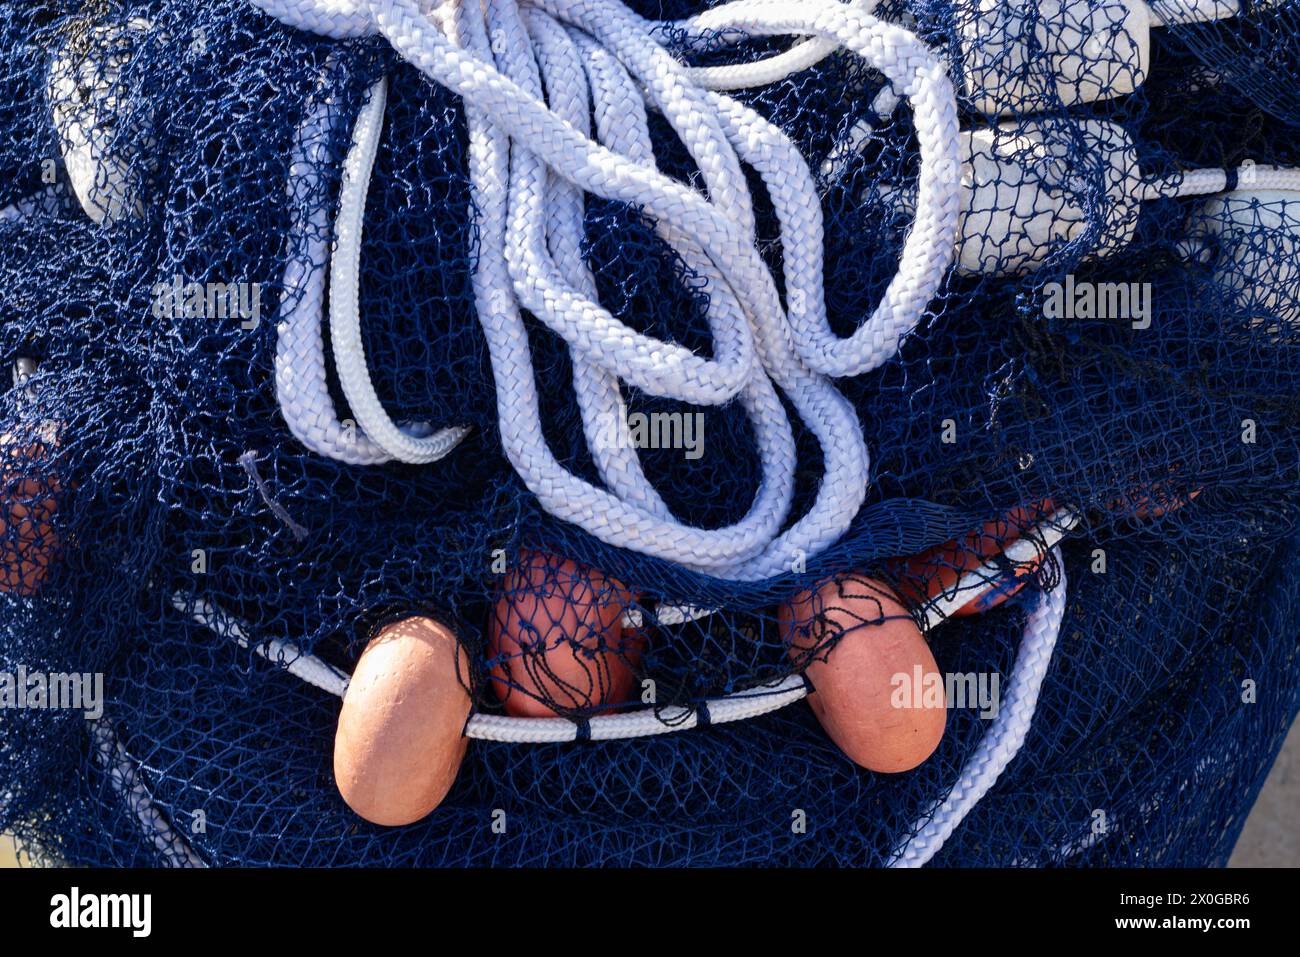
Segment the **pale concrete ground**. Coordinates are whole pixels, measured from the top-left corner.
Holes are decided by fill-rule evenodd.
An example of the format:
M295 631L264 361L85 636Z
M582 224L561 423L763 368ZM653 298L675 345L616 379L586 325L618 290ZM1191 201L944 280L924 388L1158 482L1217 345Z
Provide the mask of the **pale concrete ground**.
M1259 866L1264 867L1300 867L1300 721L1292 729L1248 820L1230 862L1231 867ZM16 863L13 845L10 838L0 835L0 867L14 867Z
M1248 819L1229 863L1229 867L1300 867L1300 721L1292 728Z

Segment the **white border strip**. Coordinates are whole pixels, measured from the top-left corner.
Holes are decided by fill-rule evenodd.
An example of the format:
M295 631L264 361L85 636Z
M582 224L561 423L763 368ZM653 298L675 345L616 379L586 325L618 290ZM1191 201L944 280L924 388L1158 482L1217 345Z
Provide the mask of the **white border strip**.
M172 828L165 815L156 805L136 766L117 737L110 722L101 718L89 722L90 734L95 747L97 759L108 775L112 787L138 819L144 831L170 867L204 868L206 864L193 850L185 839Z
M172 597L173 607L221 636L235 641L241 648L250 649L267 660L284 668L296 677L322 690L340 697L345 694L351 677L316 656L305 653L291 641L273 638L265 639L255 642L248 636L245 625L227 615L213 604L202 598L188 598L178 591Z

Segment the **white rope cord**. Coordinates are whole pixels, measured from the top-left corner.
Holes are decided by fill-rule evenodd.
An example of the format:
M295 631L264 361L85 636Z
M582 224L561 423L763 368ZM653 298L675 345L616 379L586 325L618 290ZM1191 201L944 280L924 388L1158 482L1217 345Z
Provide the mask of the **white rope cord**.
M329 307L331 335L336 369L341 386L362 433L396 460L413 464L428 464L443 458L470 432L466 427L445 428L428 437L418 437L398 427L385 412L373 386L366 363L359 318L360 252L367 190L382 131L387 88L383 78L371 87L369 99L363 107L353 133L353 146L344 163L339 209L334 225L335 250L330 267Z
M992 724L964 764L957 780L945 798L920 819L911 838L896 851L889 863L894 867L920 867L930 861L961 822L992 787L1023 746L1036 710L1040 690L1050 664L1064 616L1066 583L1059 549L1052 549L1062 576L1057 587L1044 594L1028 618L1005 695Z
M807 541L799 542L798 537L833 540L859 506L864 492L862 478L865 461L859 430L850 408L834 390L821 388L827 383L817 380L809 382L778 382L827 447L829 474L822 487L819 503L781 539L775 540L760 556L743 567L725 568L726 555L718 555L720 533L699 537L696 531L672 527L665 529L644 521L644 516L585 484L566 488L561 496L547 495L553 475L547 471L528 483L548 507L562 516L581 497L594 501L594 517L583 526L605 540L618 543L631 539L631 546L696 567L746 578L764 577L787 567L794 553L791 544L812 553ZM518 357L507 352L523 334L505 327L505 335L494 335L503 324L518 324L517 314L511 309L506 314L490 315L492 289L505 285L499 277L508 272L508 265L492 250L499 249L495 237L506 227L504 210L493 207L494 198L505 192L498 186L480 191L481 234L484 248L476 278L480 283L480 317L489 333L489 343L498 357L497 368L526 362L526 351ZM471 156L476 182L490 181L495 184L508 183L507 152L509 145L504 135L485 120L480 125L478 109L471 110ZM760 295L763 308L746 307L752 319L769 320L781 313L769 275L755 257L751 236L746 235L738 250L744 254L738 266L749 271L753 282L747 288L733 281L731 285L739 295ZM530 480L529 467L540 460L545 466L554 466L547 450L528 444L529 436L507 430L507 449L522 445L521 453L512 456L517 468ZM653 65L662 74L649 90L664 108L664 86L671 83L678 64L657 50L662 61ZM678 216L661 216L661 221L677 223L686 218L680 211L683 203L698 204L701 197L666 180L663 188L672 193L672 205L679 209ZM789 358L787 331L781 326L771 338L763 335L766 329L759 325L755 345L761 351L774 345L786 352L777 358ZM702 211L707 221L690 232L706 241L710 232L731 231L730 221L714 222L714 210L706 203ZM616 171L623 165L620 159L598 150L600 163ZM619 47L619 58L645 56L647 51ZM484 28L470 17L466 27L472 37ZM628 27L629 44L635 45L641 38L640 30ZM544 134L518 138L530 145L547 140ZM736 244L720 246L724 254L730 250L733 269L736 265ZM531 417L535 419L535 397L530 386L527 398ZM601 523L614 523L615 537L602 535ZM602 38L606 45L618 40L607 35L612 28L604 24ZM687 123L697 123L698 110L689 110L686 117ZM651 213L658 213L653 192L647 198ZM636 194L607 190L618 198L631 198ZM603 24L593 21L581 24L600 31ZM665 539L663 546L646 548L645 543L655 544L655 539ZM565 144L566 151L587 147L583 144ZM478 49L489 49L485 37L478 42ZM804 370L794 362L796 376L804 376ZM407 49L406 54L418 58L420 51ZM601 170L603 178L608 186L609 170ZM717 261L720 254L710 249L709 256ZM507 14L498 8L495 15L499 20ZM513 403L504 407L516 411L519 406ZM517 424L518 419L507 423L503 417L503 426ZM419 32L419 23L406 27ZM851 434L852 442L843 441L845 434ZM837 478L838 474L849 477L848 481ZM574 520L582 521L582 515L573 515ZM592 183L582 184L590 190Z
M367 0L249 0L252 4L292 27L337 39L348 39L373 35L375 31Z
M321 322L325 295L325 266L329 253L330 237L329 218L324 204L291 202L290 242L282 284L282 295L277 332L275 371L277 398L283 417L296 438L311 451L352 465L372 465L389 461L389 454L357 429L340 424L329 396ZM291 197L318 196L325 190L321 172L328 160L330 97L323 88L308 102L305 120L297 130L289 167L289 190Z
M999 557L991 558L980 566L967 572L949 589L945 590L917 609L923 630L928 631L950 617L959 609L986 594L992 593L1005 586L1005 572L1008 565L1028 569L1034 567L1080 523L1082 515L1070 509L1061 509L1012 542Z
M619 441L618 423L626 422L626 408L618 380L576 350L571 356L574 389L590 451L605 485L663 518L671 517L666 505L643 474L638 456L628 443ZM536 44L539 65L548 88L553 90L551 109L585 136L591 136L587 83L570 36L546 18L535 18L527 24ZM584 205L581 192L565 181L547 175L544 188L545 240L550 254L567 282L592 301L596 298L596 281L582 254ZM534 218L528 226L535 230L538 225ZM535 218L537 209L529 210Z
M778 710L805 697L808 689L801 675L791 675L772 685L748 689L704 702L705 708L648 708L612 715L597 715L581 723L568 718L531 718L477 713L471 716L465 728L466 737L514 743L555 743L577 741L585 732L593 740L625 739L665 734L697 727L702 713L707 713L711 725L743 720ZM178 593L172 596L173 607L203 626L281 666L306 683L342 698L350 677L287 639L274 638L256 641L248 637L248 628L208 601ZM921 627L927 633L949 618L952 612L980 595L997 590L1001 583L994 573L1006 567L992 560L962 576L952 590L918 611ZM1043 560L1050 549L1061 565L1057 544L1079 521L1078 514L1064 508L1007 547L1004 558L1019 565ZM672 606L671 615L704 616L712 611ZM1064 600L1064 585L1053 591ZM668 616L658 623L668 625ZM634 621L642 621L638 610Z
M718 359L736 355L736 369L744 371L740 401L754 425L765 478L746 518L721 534L689 532L704 543L712 541L718 557L709 564L728 566L770 543L786 513L793 490L794 450L789 424L770 380L763 376L749 377L755 361L743 306L732 293L732 287L686 235L671 235L676 226L667 223L659 232L687 248L687 261L706 277L715 303L708 316L718 342ZM513 176L506 238L514 288L530 308L555 321L558 333L571 317L547 307L568 297L562 278L536 252L542 215L538 194L545 186L547 171L539 159L514 147L511 158ZM511 5L489 5L489 29L508 38L499 43L507 73L533 95L542 91L527 42L516 38L522 26ZM747 194L735 187L740 168L733 159L708 185L748 229L753 229ZM598 123L608 135L617 135L618 125L609 118L627 114L625 104L636 98L631 80L625 79L622 103L614 103L618 91L594 86ZM533 17L548 54L544 60L554 65L559 58L558 25L544 30L545 15ZM711 405L724 400L734 383L713 394L682 392L673 397ZM690 105L669 118L681 131L698 140L701 134L685 127L698 108ZM654 388L660 366L652 349L647 350L643 388ZM657 508L649 514L669 536L684 528ZM646 73L638 77L665 101L672 94L662 89L671 85ZM644 40L635 54L652 57L661 52ZM623 144L650 156L647 133L635 144ZM608 79L614 75L592 69L591 77ZM569 228L575 236L581 228L580 217ZM608 411L596 415L596 421L611 421ZM703 159L703 147L694 148L697 160ZM682 553L665 556L681 561ZM615 496L623 490L614 482ZM661 387L656 392L672 395Z
M622 80L622 99L615 106L600 82L592 82L602 143L642 162L654 163L648 133L627 136L628 124L611 122L612 116L645 114L634 83L612 58L601 58L601 48L589 44L587 65L578 53L578 41L546 15L532 11L525 18L548 89L553 90L551 108L587 136L587 75L611 85ZM544 276L542 296L564 293L553 280L566 283L593 302L596 284L582 257L582 195L568 183L549 175L542 165L534 162L516 181L529 177L533 188L527 195L531 202L521 202L509 236L513 243L511 259L539 274L550 271L550 283ZM629 500L669 524L672 516L642 472L635 450L618 441L614 424L624 421L625 412L617 377L608 373L590 358L575 350L573 356L575 390L588 442L606 485L622 498ZM787 423L773 390L748 390L741 400L758 426L766 471L781 474L782 481L768 483L741 526L748 531L736 542L737 553L751 551L771 539L786 508L793 481L793 453ZM711 279L722 293L714 318L726 316L730 321L717 325L725 337L748 328L740 307L708 259L699 255L691 265ZM532 93L540 95L542 77L526 68L530 60L521 60L516 68ZM537 254L543 229L558 275ZM733 345L746 366L752 366L752 345L742 340ZM730 353L733 344L725 342L719 354Z
M425 440L419 436L430 431L426 425L408 425L404 431L391 422L379 403L365 369L356 304L361 221L364 210L364 182L370 176L364 150L351 150L344 171L344 185L361 183L361 189L344 190L338 225L352 241L336 256L338 268L330 270L331 332L335 340L335 365L358 422L346 424L338 420L328 388L321 322L326 292L325 274L333 232L325 203L291 202L290 247L282 280L282 302L277 326L276 371L277 400L291 432L311 451L352 465L375 465L408 456L403 460L429 462L446 454L466 433L460 429L446 429ZM331 97L323 85L307 105L306 116L297 132L290 162L289 192L297 198L322 196L332 123ZM350 310L335 306L333 296L339 296ZM336 345L340 340L352 350L346 353ZM377 442L367 426L384 441ZM382 98L377 107L382 121Z
M266 660L285 668L290 674L315 687L340 697L346 693L350 677L317 657L305 653L293 642L274 638L253 642L244 626L204 599L187 597L178 592L172 598L174 608L208 627L222 637L235 641L242 648L250 648Z
M958 192L955 104L943 67L913 35L832 0L814 0L794 15L779 0L745 0L711 12L701 29L736 25L751 35L815 35L867 58L913 102L922 154L917 213L896 276L871 319L848 340L835 337L827 324L822 289L820 205L806 164L781 131L731 99L710 91L650 37L656 28L611 0L551 0L526 8L527 27L512 1L487 4L494 43L476 5L454 5L433 22L413 0L371 3L375 24L407 59L466 99L480 246L474 292L493 362L503 443L512 464L546 509L605 541L711 573L750 581L787 570L797 558L815 553L842 535L866 496L867 454L855 412L823 374L857 374L888 360L934 294L952 255ZM705 530L681 524L669 515L629 450L612 449L610 424L622 421L621 380L658 396L712 406L737 398L753 422L764 476L748 515L730 528ZM715 344L711 360L628 329L600 306L571 241L581 228L578 190L641 205L654 217L659 232L706 281ZM605 488L594 487L566 471L545 447L521 303L569 343L585 432ZM294 368L297 346L320 347L319 331L299 328L322 265L298 267L284 327L291 341L280 349L281 403L296 435L310 434L325 407L323 361L308 355L302 375ZM668 119L696 160L709 192L706 197L657 173L651 155L628 155L644 132L643 111L628 104L643 95ZM782 227L790 314L784 312L771 275L758 256L741 160L753 166L769 185ZM792 434L775 389L780 388L822 445L826 472L812 508L785 531L796 466ZM261 0L258 5L293 25L315 25L329 35L359 35L360 7ZM545 84L556 102L545 106L536 51L545 70L574 79L586 72L600 143L592 142L576 119L587 109L567 84ZM364 118L356 149L370 149L380 126ZM329 119L323 102L303 127L316 134ZM597 63L596 42L619 68ZM350 177L349 192L364 193L362 177ZM328 454L337 442L311 446ZM305 225L324 221L315 210Z
M119 740L109 720L100 718L88 722L96 758L107 774L111 785L138 820L144 832L170 867L204 868L206 864L193 850L185 839L173 829L166 816L156 805L136 765Z
M653 616L655 624L660 627L668 627L702 619L711 616L718 609L681 605L662 604L655 608ZM639 629L645 626L645 617L640 608L630 608L624 613L621 624L625 628Z
M983 595L992 593L1006 586L1005 573L1007 565L1029 569L1041 562L1045 554L1061 542L1081 522L1081 514L1069 509L1061 509L1009 545L1002 554L965 573L953 586L937 594L917 609L917 617L923 630L928 632L952 616L955 612ZM714 614L717 609L670 605L662 605L655 609L654 622L660 627L667 627L704 618ZM644 626L644 616L639 608L631 608L623 615L622 624L624 628L640 628Z
M1228 189L1229 181L1229 171L1222 169L1199 169L1166 177L1147 183L1145 199L1168 197L1185 197L1221 193ZM1300 190L1300 169L1251 164L1245 164L1234 170L1237 187L1255 190Z
M688 68L687 73L692 83L709 90L723 91L747 89L771 84L813 67L840 49L837 44L823 37L815 36L801 38L789 49L756 61ZM687 52L711 52L753 38L734 19L726 5L706 10L680 21L645 21L649 32L669 43L681 44ZM879 0L845 0L866 14L873 12Z

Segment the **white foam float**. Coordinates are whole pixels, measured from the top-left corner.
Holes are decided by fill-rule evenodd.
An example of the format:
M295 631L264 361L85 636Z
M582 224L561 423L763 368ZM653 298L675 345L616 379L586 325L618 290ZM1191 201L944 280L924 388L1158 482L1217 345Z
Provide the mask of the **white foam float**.
M1105 222L1092 241L1088 258L1098 258L1127 245L1135 232L1144 190L1134 142L1120 125L1107 121L1088 119L1068 122L1023 120L962 132L961 209L957 233L956 271L966 275L1008 276L1033 271L1064 244L1081 239L1095 222L1085 204L1095 202L1106 206ZM910 194L886 186L879 191L884 201L913 214ZM1078 155L1099 158L1104 164L1100 181L1076 168Z
M958 229L957 270L966 273L1013 275L1029 271L1042 264L1056 248L1081 238L1094 222L1084 205L1089 200L1105 204L1105 220L1089 253L1090 258L1101 257L1126 245L1133 238L1141 206L1141 180L1135 146L1125 130L1115 123L1084 119L1064 130L1037 123L1002 125L963 133L962 211ZM1102 179L1095 186L1073 167L1079 154L1102 159ZM1095 195L1099 186L1105 196Z
M1209 253L1213 281L1258 315L1253 317L1253 325L1271 325L1279 323L1290 328L1300 327L1300 175L1294 189L1240 188L1210 197L1195 208L1189 220L1189 240L1181 249L1190 258L1198 259ZM1261 234L1268 238L1261 244Z
M1247 163L1236 170L1204 169L1151 178L1143 174L1134 142L1120 124L1097 119L1025 118L962 132L961 209L958 222L955 267L959 274L1004 277L1033 272L1067 243L1087 241L1085 260L1102 259L1132 242L1144 202L1161 198L1204 196L1192 219L1182 253L1189 258L1200 255L1213 239L1218 248L1215 279L1274 312L1297 311L1300 265L1300 170ZM911 218L914 205L907 190L886 186L878 189L883 201ZM1265 256L1251 236L1269 235L1270 251ZM1100 225L1095 208L1105 211Z
M132 61L137 45L151 28L150 20L135 17L125 23L93 25L68 36L51 61L47 91L64 165L73 191L88 216L97 223L113 223L125 217L143 217L142 160L157 143L146 135L136 139L118 127L124 116L123 69ZM146 123L149 116L134 115L135 123Z
M957 11L956 29L961 55L964 91L972 106L989 115L1033 113L1119 97L1134 92L1145 80L1150 67L1151 28L1213 21L1237 16L1241 11L1239 0L1157 0L1151 4L1138 0L1040 0L1036 3L981 0Z

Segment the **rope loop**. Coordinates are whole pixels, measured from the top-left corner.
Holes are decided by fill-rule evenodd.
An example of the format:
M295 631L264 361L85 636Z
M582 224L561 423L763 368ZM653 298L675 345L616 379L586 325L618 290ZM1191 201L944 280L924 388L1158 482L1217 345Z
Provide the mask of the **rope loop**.
M408 62L464 99L480 250L473 279L478 318L488 343L496 386L502 443L513 467L547 510L605 542L722 577L749 581L777 575L836 541L865 501L870 460L857 414L831 380L868 372L887 362L920 319L953 259L960 198L960 161L956 102L944 65L912 32L873 17L867 7L830 0L737 0L670 27L696 40L711 32L800 38L790 50L755 64L695 69L664 47L665 24L645 20L615 0L488 0L434 4L421 0L254 0L257 6L291 25L339 38L380 32ZM772 81L817 61L842 47L883 73L913 109L920 153L917 203L896 274L870 317L847 339L833 333L825 311L821 199L806 161L782 130L724 91ZM746 516L727 528L702 529L677 520L653 488L631 443L616 441L626 420L625 384L653 396L706 407L736 402L751 421L763 476ZM709 357L628 327L601 304L583 250L583 196L587 193L643 208L659 236L703 282L713 346ZM382 127L384 85L380 81L354 127L336 224L330 287L331 337L348 399L367 443L365 461L431 462L453 448L465 430L448 428L426 439L389 421L374 394L360 341L357 290L361 222L369 173ZM569 346L576 400L601 483L593 486L561 466L543 438L535 374L521 310L527 310ZM308 289L323 285L324 260L286 275L286 302L305 304L283 320L278 379L282 409L300 438L333 418L323 384L318 295L288 296L291 278ZM824 471L813 504L790 522L798 460L783 396L821 446ZM672 179L657 168L647 123L649 110L664 116L700 172L700 189ZM746 165L762 177L781 228L781 284L759 255ZM324 101L306 121L315 132L332 121ZM308 447L338 457L334 435ZM303 155L293 165L305 175L311 158Z

